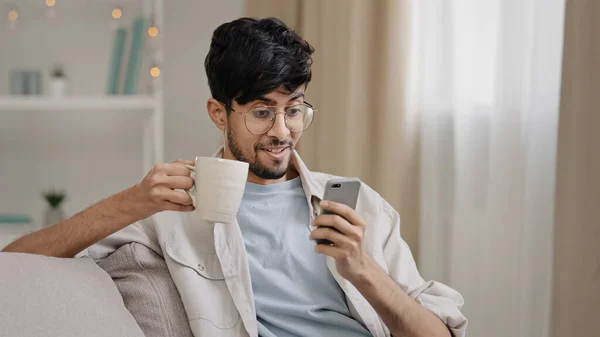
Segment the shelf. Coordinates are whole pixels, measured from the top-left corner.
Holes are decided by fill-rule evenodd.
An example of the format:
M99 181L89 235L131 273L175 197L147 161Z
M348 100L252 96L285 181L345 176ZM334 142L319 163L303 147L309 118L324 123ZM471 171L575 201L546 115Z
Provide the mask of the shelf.
M131 110L152 112L156 105L156 101L154 97L146 96L119 96L75 97L55 98L43 96L0 96L0 113L23 111L64 111L68 110L91 111L124 111Z
M83 97L59 99L43 97L11 97L9 98L0 98L0 156L10 153L36 154L48 152L70 154L86 150L95 151L140 151L142 136L142 126L149 121L156 107L155 99L146 97Z

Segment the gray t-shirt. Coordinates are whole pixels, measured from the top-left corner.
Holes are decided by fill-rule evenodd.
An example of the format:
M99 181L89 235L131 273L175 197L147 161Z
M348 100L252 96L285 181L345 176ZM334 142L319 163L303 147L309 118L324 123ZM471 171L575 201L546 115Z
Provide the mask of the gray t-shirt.
M245 241L257 314L258 332L261 337L316 336L340 337L371 336L367 329L351 317L343 292L327 268L325 256L314 252L315 242L309 239L309 208L299 177L286 182L267 185L247 184L237 219Z

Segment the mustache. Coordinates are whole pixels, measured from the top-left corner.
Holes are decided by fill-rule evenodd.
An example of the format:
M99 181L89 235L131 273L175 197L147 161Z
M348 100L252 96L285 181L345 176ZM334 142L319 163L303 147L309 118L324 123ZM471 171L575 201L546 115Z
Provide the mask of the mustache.
M272 139L268 141L263 143L259 143L255 145L255 150L258 150L266 147L285 146L289 147L293 150L293 142L290 140L286 140Z

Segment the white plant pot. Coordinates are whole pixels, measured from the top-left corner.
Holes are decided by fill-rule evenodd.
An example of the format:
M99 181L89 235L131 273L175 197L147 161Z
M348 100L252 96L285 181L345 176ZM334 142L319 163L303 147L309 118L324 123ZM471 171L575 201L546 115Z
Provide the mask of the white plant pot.
M50 207L45 211L44 227L47 227L55 224L64 220L64 214L61 208L60 207L56 208L52 208Z
M68 80L65 78L51 78L50 83L49 92L50 96L55 97L62 97L66 95L67 94L68 86Z

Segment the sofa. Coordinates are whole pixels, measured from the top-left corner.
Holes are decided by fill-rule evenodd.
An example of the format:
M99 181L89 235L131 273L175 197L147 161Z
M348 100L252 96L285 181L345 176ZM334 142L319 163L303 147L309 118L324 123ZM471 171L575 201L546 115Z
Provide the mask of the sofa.
M95 261L89 258L78 258L66 259L19 253L0 253L0 337L109 337L193 337L182 302L162 257L143 245L136 243L131 243L121 247L105 259Z

